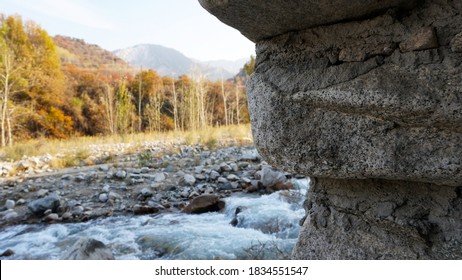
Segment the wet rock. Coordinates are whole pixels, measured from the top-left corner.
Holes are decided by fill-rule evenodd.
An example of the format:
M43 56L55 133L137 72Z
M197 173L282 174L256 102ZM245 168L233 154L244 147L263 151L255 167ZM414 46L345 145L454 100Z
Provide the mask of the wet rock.
M158 213L160 210L159 208L154 206L148 205L138 205L138 204L133 207L133 213L136 215L142 215ZM161 206L163 210L164 207Z
M105 244L100 241L90 238L81 238L63 255L62 259L67 260L114 260L114 257L110 248L108 248Z
M60 221L61 219L58 214L54 213L52 213L48 214L45 218L45 221L49 222L53 222Z
M202 195L193 199L183 210L184 213L191 214L197 214L209 212L214 212L221 211L225 206L225 202L221 200L219 196L215 195Z
M268 166L264 166L261 172L261 181L262 185L266 188L268 192L272 192L280 190L290 189L293 187L292 186L291 182L287 180L287 178L285 174L279 171L277 171Z
M53 194L33 201L28 204L28 209L35 215L42 215L46 210L50 209L54 212L57 212L60 205L61 205L60 198L58 195Z
M15 206L15 201L13 200L7 200L5 203L6 210L7 209L13 209Z
M0 256L1 257L9 257L15 254L14 251L10 250L12 249L8 249L4 251Z

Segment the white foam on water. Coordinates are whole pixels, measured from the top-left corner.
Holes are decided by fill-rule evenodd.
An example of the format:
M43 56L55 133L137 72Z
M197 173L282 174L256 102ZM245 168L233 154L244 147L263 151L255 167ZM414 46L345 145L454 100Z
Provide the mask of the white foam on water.
M282 191L263 196L240 194L225 199L226 207L223 213L207 213L199 215L173 214L163 214L155 216L112 217L83 223L71 224L37 225L24 225L9 227L0 233L0 252L10 249L15 252L12 258L21 259L58 259L81 237L90 237L101 241L112 248L116 259L216 259L281 258L281 254L288 255L295 243L300 227L298 223L305 213L301 206L308 186L308 180L293 180L298 191ZM241 208L241 212L237 214L238 225L233 227L230 223L234 217L237 206Z

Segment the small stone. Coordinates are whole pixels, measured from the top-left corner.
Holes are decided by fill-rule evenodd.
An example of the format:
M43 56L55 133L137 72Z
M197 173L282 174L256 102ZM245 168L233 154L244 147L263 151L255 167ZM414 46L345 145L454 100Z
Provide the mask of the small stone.
M70 180L71 179L71 175L69 174L65 174L61 176L61 180Z
M221 162L220 167L221 172L228 172L232 171L232 168L228 165L226 163L222 163Z
M99 198L98 198L100 202L104 203L108 201L108 197L107 193L103 193L99 195Z
M135 215L140 215L153 214L159 212L159 210L158 208L147 205L138 205L138 204L134 206L132 210Z
M227 176L227 180L231 181L235 181L239 180L239 177L238 176L234 174L231 174Z
M166 175L162 172L163 173L157 173L154 178L154 181L157 182L161 182L165 180L166 179Z
M206 178L205 174L196 174L195 177L197 180L205 180Z
M202 173L203 167L204 166L197 166L195 169L195 173L198 174Z
M105 164L104 165L100 165L98 169L101 171L105 172L109 171L110 167L109 169L109 165Z
M174 172L175 170L174 166L170 164L171 165L169 165L165 168L165 172Z
M143 188L138 194L138 196L140 196L144 198L148 198L153 196L153 195L152 191L148 188Z
M22 199L22 198L18 200L16 204L19 205L24 205L26 203L25 199Z
M68 220L72 218L72 213L68 212L66 212L62 215L62 219L64 220Z
M219 182L217 183L223 183L223 184L228 182L228 180L227 179L223 177L219 177L217 181Z
M123 199L122 196L116 193L111 191L108 195L109 199L114 200L121 200Z
M54 212L50 209L47 209L44 213L44 215L48 215Z
M114 177L117 179L125 179L127 175L127 172L124 170L120 170L118 171L114 174Z
M189 174L185 174L183 178L186 185L190 185L190 186L194 185L194 184L196 181L195 177Z
M19 216L17 212L10 210L12 211L8 211L3 217L4 220L9 221L13 220L17 218Z
M58 221L60 220L59 215L55 213L50 213L52 214L48 214L45 218L46 221L50 222L54 221Z
M15 206L15 201L11 200L7 200L5 203L5 207L8 209L13 209Z
M237 172L239 169L238 165L235 163L231 163L229 166L231 167L232 171Z
M86 180L85 175L82 173L80 173L73 179L77 182L82 182Z
M37 191L37 196L39 197L43 197L47 195L49 191L46 189L39 189L41 190Z
M110 186L106 184L106 185L103 186L102 190L103 192L108 193L110 189Z
M219 178L220 177L220 173L216 172L218 171L212 170L210 174L210 178L211 180L215 180Z
M72 211L72 214L75 215L79 215L83 213L84 212L84 208L80 205L76 206L75 206Z
M140 169L140 173L149 173L150 172L150 168L148 167L143 167Z

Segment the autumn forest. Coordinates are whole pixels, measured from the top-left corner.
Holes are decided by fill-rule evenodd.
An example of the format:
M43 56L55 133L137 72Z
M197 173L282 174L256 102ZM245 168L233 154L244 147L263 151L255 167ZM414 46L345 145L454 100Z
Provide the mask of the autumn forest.
M82 40L57 36L53 38L35 22L23 22L19 16L10 16L0 15L0 118L1 146L12 145L14 142L41 137L63 139L77 136L121 134L175 130L190 130L213 126L245 123L249 121L244 84L247 76L253 71L253 60L244 66L241 74L230 80L209 81L199 72L190 75L174 76L160 76L155 70L134 69L108 52L94 46L86 47Z

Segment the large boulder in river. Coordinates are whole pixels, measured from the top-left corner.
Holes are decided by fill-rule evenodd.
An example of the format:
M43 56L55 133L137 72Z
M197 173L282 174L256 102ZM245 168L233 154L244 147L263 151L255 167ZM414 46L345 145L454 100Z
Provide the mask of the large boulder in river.
M459 205L462 195L462 1L448 0L321 0L270 1L256 0L198 0L202 5L222 21L238 29L257 44L255 70L246 85L254 140L260 155L271 165L289 172L309 175L313 180L307 199L307 214L300 239L294 251L294 258L462 258L462 210ZM396 246L386 246L392 239ZM415 197L425 202L419 205Z
M80 238L63 256L63 260L114 260L114 257L110 248L107 247L103 242L90 238Z
M209 212L214 212L221 211L225 206L225 201L221 200L219 196L215 195L202 195L193 199L183 210L184 213L191 214L199 214Z

